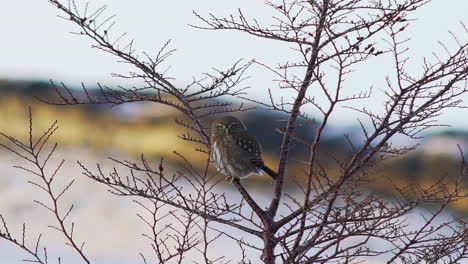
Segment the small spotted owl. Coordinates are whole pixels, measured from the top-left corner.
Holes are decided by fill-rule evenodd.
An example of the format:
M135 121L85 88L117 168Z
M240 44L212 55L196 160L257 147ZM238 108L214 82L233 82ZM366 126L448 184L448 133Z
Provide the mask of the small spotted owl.
M225 116L214 121L212 125L212 143L211 158L218 171L225 175L231 182L235 179L240 179L245 178L254 173L262 175L264 171L274 179L277 179L277 173L265 166L261 156L261 147L255 137L249 134L245 125L238 119L232 116Z

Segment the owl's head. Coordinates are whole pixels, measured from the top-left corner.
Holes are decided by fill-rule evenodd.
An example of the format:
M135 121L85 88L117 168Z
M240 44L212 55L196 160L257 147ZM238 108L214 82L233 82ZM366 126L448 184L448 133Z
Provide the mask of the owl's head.
M212 134L215 135L228 135L240 132L248 131L247 130L245 126L240 120L235 117L231 116L225 116L215 120L212 124Z

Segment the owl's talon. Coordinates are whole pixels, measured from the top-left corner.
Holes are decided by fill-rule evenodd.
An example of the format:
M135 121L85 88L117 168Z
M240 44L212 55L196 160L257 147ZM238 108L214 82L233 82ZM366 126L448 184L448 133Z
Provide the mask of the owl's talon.
M233 184L234 181L238 179L237 178L233 176L227 176L225 177L226 181L227 181L231 184Z

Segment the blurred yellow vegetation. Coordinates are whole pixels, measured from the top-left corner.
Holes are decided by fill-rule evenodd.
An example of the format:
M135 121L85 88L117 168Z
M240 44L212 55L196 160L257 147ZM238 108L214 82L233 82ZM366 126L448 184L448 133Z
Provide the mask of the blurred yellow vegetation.
M28 104L33 108L34 135L38 136L50 127L54 120L58 121L59 129L52 139L57 142L63 147L76 148L85 148L104 155L110 151L121 152L137 158L143 152L147 158L163 158L171 163L182 163L181 159L172 152L176 151L186 157L196 167L200 168L206 166L206 154L194 151L199 145L180 139L176 136L184 133L184 129L175 124L174 120L177 116L176 112L164 107L148 104L139 109L146 114L123 117L109 111L93 110L84 106L55 106L42 103L33 98L4 95L0 98L0 102L3 106L0 111L0 131L23 140L28 139ZM457 165L454 160L446 157L429 156L417 161L409 160L406 155L397 159L385 162L382 180L368 184L369 188L392 196L396 195L386 179L391 179L391 184L401 187L411 184L418 184L424 187L433 184L444 173L456 174ZM306 166L295 157L291 157L287 172L289 178L301 179L305 176ZM263 157L267 165L274 169L278 167L277 157L270 153L264 153ZM468 212L468 198L452 204L454 208L460 211ZM340 171L339 167L335 165L327 166L329 178L336 178ZM269 180L268 176L253 176L250 180L254 182ZM417 164L418 168L408 171L408 163Z
M175 158L175 155L168 155L175 151L185 155L190 154L191 160L202 160L201 156L206 157L203 153L192 151L197 145L184 141L176 136L184 131L173 122L173 118L162 118L155 123L141 118L131 119L123 119L106 112L92 112L81 106L54 106L41 103L36 100L20 98L13 96L3 96L0 101L3 107L0 111L0 131L23 140L28 139L28 112L27 105L31 105L33 112L34 136L38 136L50 127L54 120L58 121L59 129L52 139L63 146L72 147L84 146L98 152L105 150L112 150L124 152L134 156L143 153L148 156L166 156Z

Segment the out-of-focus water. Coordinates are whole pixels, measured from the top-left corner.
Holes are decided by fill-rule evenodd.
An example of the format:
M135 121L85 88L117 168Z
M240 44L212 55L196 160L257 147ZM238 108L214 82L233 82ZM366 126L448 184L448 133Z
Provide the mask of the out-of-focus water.
M108 169L112 167L104 154L95 154L82 150L66 150L58 153L54 160L56 165L62 158L68 160L56 179L56 193L71 180L76 179L75 183L63 198L61 206L62 212L66 212L72 202L75 207L68 220L75 222L75 228L74 235L77 242L86 241L84 251L94 263L110 264L131 263L142 263L140 252L148 257L148 261L154 260L149 241L141 235L150 232L149 228L136 216L145 212L133 202L131 197L118 197L108 192L104 185L98 184L85 177L76 162L78 160L92 168L96 162L102 162L103 166ZM22 224L26 222L26 244L33 248L38 234L43 233L42 246L47 246L49 260L55 260L60 256L63 263L71 264L78 263L83 263L75 252L69 247L64 244L65 240L61 234L48 226L55 223L52 214L32 201L37 200L48 204L48 198L41 190L26 181L38 181L37 177L12 167L16 165L28 165L8 153L0 151L0 212L8 222L10 231L17 239L21 239ZM30 257L10 243L0 239L0 263L18 263ZM240 253L238 246L228 238L224 237L212 245L210 255L215 256L238 257ZM247 184L248 189L261 206L266 206L271 196L271 190L273 186L266 181L263 188ZM241 234L237 231L223 226L221 230L235 235L257 245L261 245L263 241L257 240L246 234ZM232 185L227 184L220 187L220 192L224 192L228 198L232 197L236 199L240 196ZM188 254L183 263L192 263L198 260L202 262L199 254ZM257 263L260 256L258 252L246 251L253 263ZM382 263L384 258L371 258L369 263ZM46 169L50 174L55 168L51 166ZM373 244L377 247L385 247L386 245ZM415 214L424 213L423 209ZM449 216L447 213L441 220ZM410 223L415 225L419 223Z
M119 197L109 193L104 185L98 184L82 175L82 171L76 162L78 159L91 168L98 162L102 162L107 169L111 168L110 161L106 160L105 155L95 155L84 150L61 151L54 161L54 165L63 158L68 160L56 179L56 193L71 180L76 179L75 183L69 191L63 197L61 206L62 212L66 212L70 205L74 203L74 209L69 218L75 225L74 235L78 242L86 241L84 251L95 263L113 264L126 263L141 263L140 253L144 254L150 261L152 255L149 241L141 235L145 233L150 233L150 229L137 217L137 213L144 214L142 208L132 201L132 197ZM61 255L63 263L82 263L77 255L71 248L64 245L65 240L61 234L48 226L56 223L51 213L34 202L36 199L48 205L50 201L43 191L26 181L39 181L37 176L32 175L13 167L15 165L27 165L21 160L8 153L0 151L0 212L7 221L10 231L16 238L21 239L22 224L26 222L26 243L33 248L38 234L43 233L42 246L47 246L49 259L56 259ZM10 243L0 239L0 263L17 263L29 256ZM234 254L232 250L228 250L232 245L227 238L223 238L212 246L213 257ZM260 191L254 194L260 201L267 201L268 194ZM237 194L229 190L235 188L231 185L226 185L222 191L226 192L228 197ZM197 260L198 257L188 254L186 260ZM51 173L54 169L52 163L47 172Z

